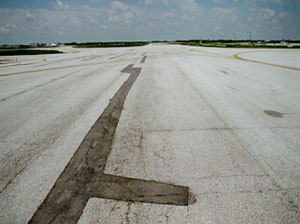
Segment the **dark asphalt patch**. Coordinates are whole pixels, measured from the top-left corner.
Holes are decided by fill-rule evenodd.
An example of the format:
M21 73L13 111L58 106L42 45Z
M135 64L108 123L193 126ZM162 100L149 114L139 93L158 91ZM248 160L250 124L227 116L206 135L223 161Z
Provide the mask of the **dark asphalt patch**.
M145 63L145 61L147 57L148 56L144 56L141 61L140 63Z
M273 117L282 118L284 114L285 113L276 112L278 111L268 110L263 111L268 115Z
M129 54L130 53L127 53L123 54L109 58L111 61L111 59L115 59Z
M103 174L107 160L112 147L112 142L126 97L133 84L141 72L141 68L133 68L133 65L129 65L120 72L131 73L131 74L114 96L107 107L90 130L45 199L28 223L62 223L66 224L71 223L77 223L89 198L95 197L136 202L141 202L188 206L188 196L189 192L188 187L181 186L131 178Z
M227 71L221 70L220 71L224 74L229 75L229 73Z

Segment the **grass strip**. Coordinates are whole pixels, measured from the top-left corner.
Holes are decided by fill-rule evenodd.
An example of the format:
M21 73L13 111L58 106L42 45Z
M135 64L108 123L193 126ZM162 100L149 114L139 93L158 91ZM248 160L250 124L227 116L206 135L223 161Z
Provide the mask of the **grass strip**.
M0 50L0 56L8 56L25 55L32 55L49 54L58 54L63 53L63 52L56 50L35 50L17 49L13 49L11 50Z
M83 48L103 48L108 47L106 48L113 47L129 47L142 46L147 45L150 43L148 42L92 42L88 43L79 43L74 45L74 47Z

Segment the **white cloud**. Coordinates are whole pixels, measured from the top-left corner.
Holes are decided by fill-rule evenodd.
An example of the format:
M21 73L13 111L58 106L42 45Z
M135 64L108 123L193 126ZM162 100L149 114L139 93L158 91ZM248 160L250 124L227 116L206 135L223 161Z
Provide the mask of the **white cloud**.
M166 25L169 26L175 26L179 24L176 22L167 22Z
M128 12L124 13L124 19L129 20L133 19L134 17L133 13L131 12Z
M134 14L130 11L129 6L122 2L118 1L115 1L111 2L111 10L109 10L107 11L109 15L108 20L110 22L116 23L129 24L133 22Z
M9 33L11 30L8 28L4 27L0 27L0 33L4 33L3 34L5 33Z
M224 0L209 0L216 3L224 3Z
M169 1L170 0L162 0L162 3L167 6L170 4Z
M152 3L152 1L150 0L145 0L144 4L147 5L153 4Z
M16 25L14 24L6 24L5 26L1 27L0 28L0 33L5 34L6 33L10 33L15 27L16 29Z
M273 26L272 29L274 31L281 31L282 29L282 27L278 26Z
M4 27L9 28L16 28L16 25L14 24L8 24Z
M272 4L282 4L282 0L244 0L242 1L238 0L234 0L234 2L239 2L244 5L251 6L249 7L256 6L261 7L262 5L269 4L267 5Z
M237 16L235 10L236 9L219 8L214 8L213 10L214 18L218 21L236 21L238 17Z
M175 18L176 16L176 14L174 12L168 11L164 13L165 16L171 18Z
M282 2L282 0L262 0L267 3L272 3L281 4Z
M120 14L114 14L108 17L108 21L110 22L121 23L129 24L132 23L134 16L134 14L132 12L128 11L127 12Z
M181 17L186 21L191 22L195 21L195 17L193 16L187 15L189 14L185 14Z
M279 18L282 19L290 19L291 18L291 14L287 12L282 12L279 14Z
M182 3L182 7L184 10L191 11L198 11L200 10L200 6L197 4L195 0L182 0L181 3Z
M24 12L26 16L26 17L31 18L32 16L29 12L25 11Z
M232 13L232 10L224 8L214 8L213 11L217 14L219 14L228 15Z
M128 7L125 3L118 1L114 1L110 3L112 4L111 5L112 9L117 10L121 10L125 11L129 8Z
M122 19L118 16L109 16L108 19L109 22L120 22L121 20Z
M61 9L68 9L69 7L69 6L62 3L62 1L58 0L56 0L56 8Z
M270 9L265 9L264 13L264 17L265 19L269 19L273 18L274 14L275 16L275 11Z

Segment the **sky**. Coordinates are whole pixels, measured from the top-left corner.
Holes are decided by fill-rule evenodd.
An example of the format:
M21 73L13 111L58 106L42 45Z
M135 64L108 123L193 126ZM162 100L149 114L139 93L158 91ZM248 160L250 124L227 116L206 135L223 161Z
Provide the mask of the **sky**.
M156 40L201 39L235 39L249 39L249 30L253 39L300 39L300 0L130 0L10 0L0 0L0 44L52 43L57 42L84 42L101 41Z

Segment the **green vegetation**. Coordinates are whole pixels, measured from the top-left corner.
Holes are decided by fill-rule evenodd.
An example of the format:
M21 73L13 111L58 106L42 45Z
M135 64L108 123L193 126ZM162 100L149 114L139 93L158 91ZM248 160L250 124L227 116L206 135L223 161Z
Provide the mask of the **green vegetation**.
M65 45L73 45L74 47L85 48L99 48L106 47L128 47L139 46L143 46L149 44L149 42L97 42L79 43L73 43L75 42L68 44Z
M4 50L0 50L0 56L7 56L24 55L32 55L49 54L56 54L63 53L63 52L55 50L36 50L18 49L6 49Z
M212 41L206 40L200 41L202 40L190 40L186 41L175 41L174 43L183 45L194 46L209 47L230 48L300 48L298 41L295 46L295 43L283 43L282 42L282 45L280 41L268 41L270 42L256 40L258 41L251 41L251 42L243 40L239 41L227 40Z

